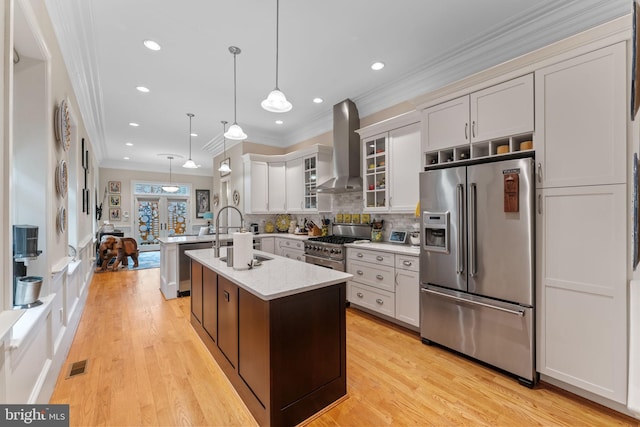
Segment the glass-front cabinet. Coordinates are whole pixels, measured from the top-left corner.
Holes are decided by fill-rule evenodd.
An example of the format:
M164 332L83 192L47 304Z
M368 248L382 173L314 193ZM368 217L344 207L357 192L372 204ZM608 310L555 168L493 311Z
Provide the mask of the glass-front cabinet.
M317 210L317 195L316 191L317 183L317 158L316 155L304 158L303 162L304 168L304 210Z
M365 210L375 210L379 208L386 210L387 206L387 154L388 142L387 133L379 135L363 140L364 158L364 177Z

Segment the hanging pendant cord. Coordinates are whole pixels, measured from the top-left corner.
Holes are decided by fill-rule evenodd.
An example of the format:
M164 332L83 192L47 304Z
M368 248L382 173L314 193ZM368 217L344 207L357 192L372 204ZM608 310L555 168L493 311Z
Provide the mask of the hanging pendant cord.
M237 88L236 77L236 61L237 53L234 53L234 123L237 123L237 97L236 93L237 91L236 86Z
M278 68L279 60L279 0L277 0L276 17L276 85L275 85L277 90L279 90L278 87L278 78L279 66Z

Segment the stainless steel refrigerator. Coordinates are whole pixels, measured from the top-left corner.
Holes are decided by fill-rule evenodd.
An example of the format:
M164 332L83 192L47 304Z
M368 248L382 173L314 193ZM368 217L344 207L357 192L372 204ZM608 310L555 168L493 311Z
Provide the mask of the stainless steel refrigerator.
M536 383L535 361L534 276L534 208L535 186L533 176L533 158L513 154L505 160L480 163L469 161L465 164L449 167L445 164L429 168L420 174L420 203L422 214L420 265L420 303L421 307L420 330L423 342L439 344L513 374L525 385L532 386Z

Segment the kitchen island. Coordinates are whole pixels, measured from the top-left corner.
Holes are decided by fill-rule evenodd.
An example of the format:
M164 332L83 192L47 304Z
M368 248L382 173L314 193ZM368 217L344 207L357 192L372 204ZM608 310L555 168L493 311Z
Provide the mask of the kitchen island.
M250 270L235 270L215 256L212 249L201 249L186 252L192 260L191 324L233 385L252 414L260 425L294 425L306 419L346 395L346 325L345 320L346 282L352 275L258 251L253 254L269 258Z

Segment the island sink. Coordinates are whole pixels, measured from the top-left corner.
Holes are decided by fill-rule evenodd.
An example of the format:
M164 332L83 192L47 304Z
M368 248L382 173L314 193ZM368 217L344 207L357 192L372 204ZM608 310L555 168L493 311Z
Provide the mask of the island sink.
M260 255L254 255L253 259L255 263L256 262L261 262L274 259L269 257ZM226 262L227 258L226 256L224 257L220 257L220 261L222 262Z

